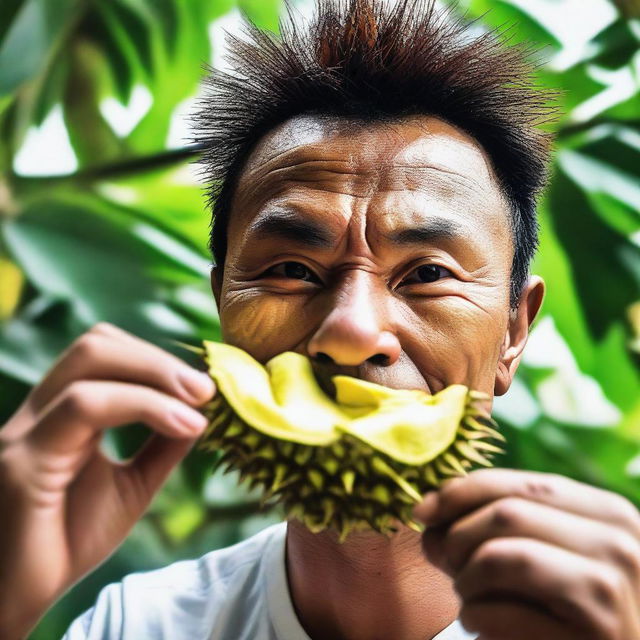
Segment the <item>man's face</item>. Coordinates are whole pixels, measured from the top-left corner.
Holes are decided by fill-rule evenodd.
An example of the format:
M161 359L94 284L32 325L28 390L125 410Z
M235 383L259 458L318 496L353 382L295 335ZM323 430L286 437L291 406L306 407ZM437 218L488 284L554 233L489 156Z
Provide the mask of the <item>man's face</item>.
M526 339L526 332L542 298L542 282L529 283L519 314L510 313L509 296L513 245L508 209L487 155L472 138L439 119L420 116L402 122L353 127L344 122L306 116L292 119L267 134L253 151L240 176L232 203L223 276L214 268L212 284L218 307L224 341L249 351L262 364L282 351L294 351L311 357L320 381L329 390L329 376L338 372L395 388L421 389L434 394L454 382L493 394L506 392Z

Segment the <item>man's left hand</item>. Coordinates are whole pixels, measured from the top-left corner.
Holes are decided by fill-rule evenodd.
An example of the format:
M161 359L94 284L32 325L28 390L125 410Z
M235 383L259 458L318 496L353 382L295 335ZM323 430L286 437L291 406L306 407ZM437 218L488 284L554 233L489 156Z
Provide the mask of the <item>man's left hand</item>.
M429 492L415 510L415 516L427 525L423 538L424 551L430 561L451 576L462 602L460 618L465 628L478 634L484 640L640 640L640 513L629 501L619 495L583 484L559 475L501 469L473 471L468 477L446 481L438 492Z

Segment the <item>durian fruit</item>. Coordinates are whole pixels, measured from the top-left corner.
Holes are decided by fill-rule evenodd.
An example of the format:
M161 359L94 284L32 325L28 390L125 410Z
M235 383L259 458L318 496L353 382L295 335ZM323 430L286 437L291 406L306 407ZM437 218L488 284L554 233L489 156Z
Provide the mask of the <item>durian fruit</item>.
M333 376L337 396L333 399L319 386L308 357L292 352L280 353L263 366L240 348L204 340L204 349L193 349L203 356L219 391L203 410L210 422L197 445L199 449L224 452L217 464L239 471L240 478L263 489L263 500L282 504L287 517L300 519L313 533L332 527L343 541L350 531L371 528L385 534L393 532L398 521L421 531L421 526L413 520L412 509L426 491L436 488L446 478L464 475L475 465L490 467L492 456L503 451L489 441L505 439L482 406L489 397L455 384L434 395L418 390L397 390L347 376Z

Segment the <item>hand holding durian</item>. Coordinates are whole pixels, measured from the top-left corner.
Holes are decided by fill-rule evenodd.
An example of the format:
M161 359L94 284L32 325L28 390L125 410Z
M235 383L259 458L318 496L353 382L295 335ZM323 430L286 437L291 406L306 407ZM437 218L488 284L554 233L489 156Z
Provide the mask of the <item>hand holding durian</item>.
M452 385L433 396L418 390L398 390L342 375L334 376L336 399L328 396L315 379L309 358L293 352L280 353L263 366L244 351L233 346L206 341L202 353L219 392L203 410L210 422L201 439L198 448L224 452L218 463L239 471L241 478L264 489L264 499L283 504L287 517L298 517L314 533L333 527L343 541L351 530L370 528L386 534L393 531L396 520L421 531L411 512L424 493L439 486L444 479L464 475L474 466L491 466L492 455L502 451L489 440L505 440L482 405L489 398L462 385Z

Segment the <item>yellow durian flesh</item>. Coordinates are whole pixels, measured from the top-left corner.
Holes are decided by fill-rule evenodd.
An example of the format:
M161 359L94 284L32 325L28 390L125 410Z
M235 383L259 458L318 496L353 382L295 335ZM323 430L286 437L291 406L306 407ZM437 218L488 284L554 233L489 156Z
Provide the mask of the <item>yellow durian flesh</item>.
M218 389L242 420L272 437L295 441L315 446L327 445L335 439L335 424L343 419L340 410L322 390L314 377L309 360L302 355L291 352L282 353L271 359L264 368L246 352L234 346L205 341L209 374L216 382Z
M364 384L371 388L371 397L376 393L376 386L381 390L378 405L372 405L367 413L352 419L345 425L337 425L338 430L352 435L390 456L395 461L411 465L422 465L433 459L451 445L455 438L458 427L464 415L468 390L464 385L451 385L434 396L421 391L393 390L360 380L343 376L334 376L337 392L337 404L349 403L360 396L350 392L355 389L358 395Z
M473 465L491 466L491 455L499 450L486 440L501 437L489 415L478 406L485 397L455 384L432 396L419 390L397 390L347 376L334 376L336 400L327 395L317 383L309 359L291 352L280 353L263 366L245 352L233 346L205 341L204 357L219 391L204 412L211 420L201 439L200 448L224 452L220 464L239 471L242 478L265 490L264 498L283 504L286 516L299 518L313 531L336 528L342 540L350 530L370 528L386 533L394 530L397 520L418 529L412 518L412 508L424 492L437 487L444 478L465 474Z

